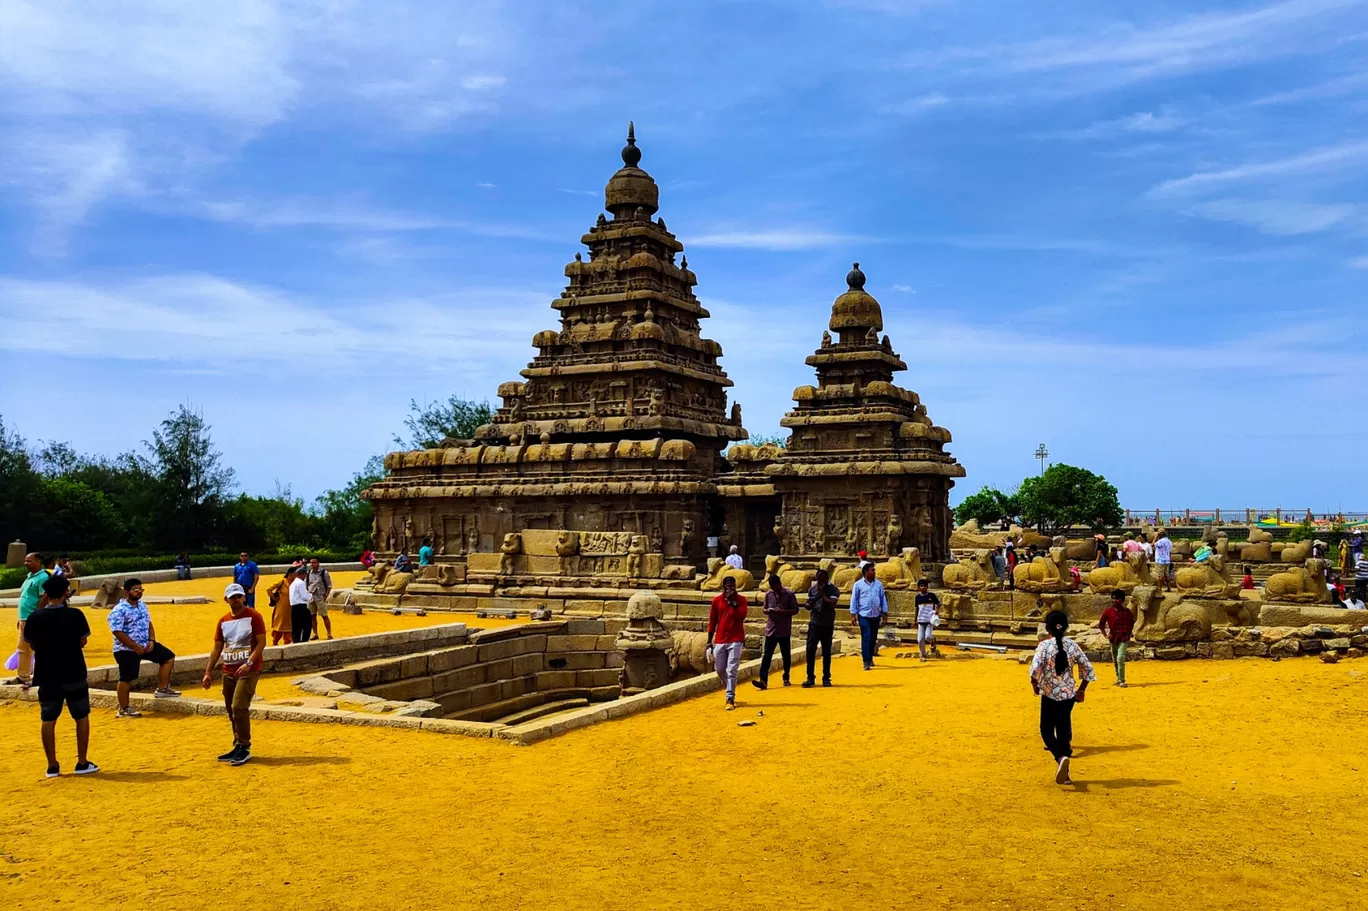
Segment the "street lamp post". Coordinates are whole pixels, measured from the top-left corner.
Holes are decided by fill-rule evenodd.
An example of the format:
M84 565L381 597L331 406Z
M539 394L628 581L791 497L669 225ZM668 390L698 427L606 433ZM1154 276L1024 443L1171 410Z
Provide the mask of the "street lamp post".
M1045 469L1045 460L1050 456L1046 446L1043 442L1038 445L1034 455L1040 462L1040 472L1042 476Z

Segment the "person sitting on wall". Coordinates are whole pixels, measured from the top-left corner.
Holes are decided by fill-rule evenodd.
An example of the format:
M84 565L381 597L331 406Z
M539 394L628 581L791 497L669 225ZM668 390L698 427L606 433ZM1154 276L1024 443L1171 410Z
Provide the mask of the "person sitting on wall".
M367 548L360 554L360 562L367 571L376 564L376 559L373 550Z
M741 556L737 545L731 545L729 554L725 559L726 564L730 567L739 570L744 569L744 560Z
M394 572L399 573L412 573L414 569L412 561L406 551L401 551L394 563Z

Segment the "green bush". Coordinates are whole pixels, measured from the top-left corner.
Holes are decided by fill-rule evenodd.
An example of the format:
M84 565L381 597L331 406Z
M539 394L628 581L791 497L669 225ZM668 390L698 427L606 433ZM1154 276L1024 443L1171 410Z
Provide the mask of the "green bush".
M77 574L86 576L141 572L174 568L176 554L128 556L120 554L108 555L100 553L84 555L73 561ZM289 563L298 557L310 558L317 557L324 563L345 562L355 561L360 554L350 552L346 553L301 547L278 553L252 555L252 559L260 565ZM228 566L237 562L239 553L225 553L190 554L190 566L195 567Z
M19 588L27 576L27 569L23 567L0 569L0 590L5 590Z

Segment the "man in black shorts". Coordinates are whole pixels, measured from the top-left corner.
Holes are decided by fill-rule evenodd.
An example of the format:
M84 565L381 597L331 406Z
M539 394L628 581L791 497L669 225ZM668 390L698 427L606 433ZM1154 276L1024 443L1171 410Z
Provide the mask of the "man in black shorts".
M83 612L67 605L71 592L68 579L58 576L47 579L42 586L48 603L30 615L23 633L35 652L35 675L40 705L41 737L48 764L46 776L53 779L61 773L56 751L55 727L64 704L77 726L77 762L73 770L77 775L98 772L98 767L87 759L90 706L86 667L82 650L88 640L90 630Z
M118 718L140 718L140 713L130 705L130 685L139 678L141 661L148 661L159 666L158 686L154 694L157 698L176 697L181 693L169 687L175 656L171 650L157 641L150 613L142 601L143 587L139 579L131 578L124 582L125 597L111 610L108 620L113 639L113 654L119 669L119 681L117 686Z

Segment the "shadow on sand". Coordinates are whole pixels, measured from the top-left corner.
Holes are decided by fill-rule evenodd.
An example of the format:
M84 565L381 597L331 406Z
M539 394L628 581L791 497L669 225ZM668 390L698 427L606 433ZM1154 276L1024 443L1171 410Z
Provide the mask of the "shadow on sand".
M1082 780L1076 779L1071 783L1074 790L1081 793L1089 793L1091 788L1097 788L1105 790L1120 790L1136 788L1150 788L1171 786L1181 784L1180 780L1164 779L1154 779L1119 778L1103 780Z

